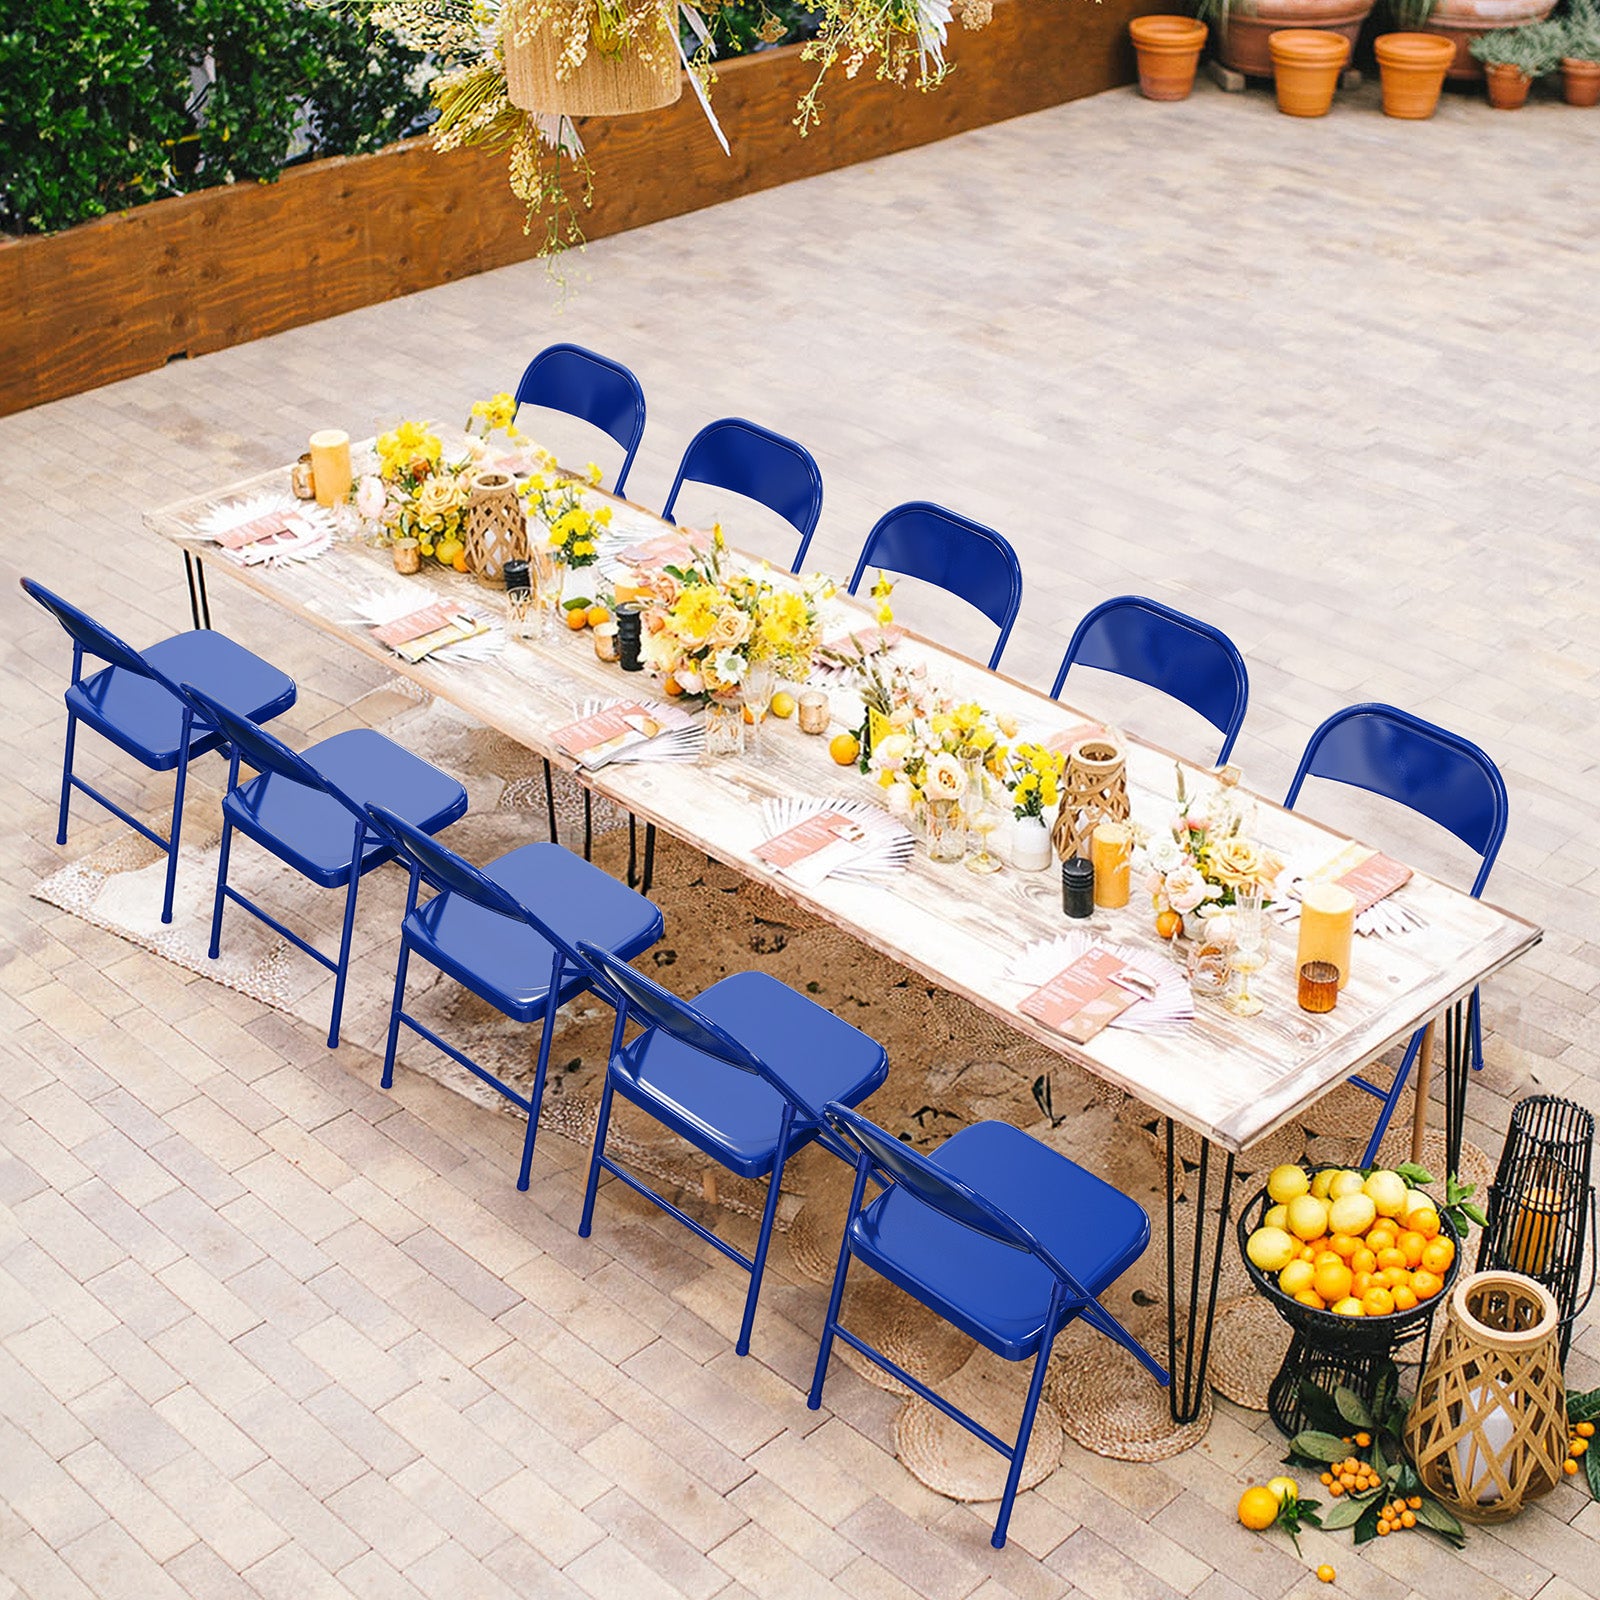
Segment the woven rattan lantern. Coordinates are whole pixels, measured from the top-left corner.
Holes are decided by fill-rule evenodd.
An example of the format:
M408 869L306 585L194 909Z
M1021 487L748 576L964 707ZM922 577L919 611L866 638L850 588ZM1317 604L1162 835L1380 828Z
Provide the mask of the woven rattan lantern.
M1051 835L1057 855L1063 860L1084 852L1096 825L1101 822L1126 822L1131 811L1126 788L1126 754L1122 747L1102 733L1082 740L1071 747L1064 772L1060 804Z
M506 560L529 558L526 519L514 479L506 473L480 469L470 479L469 499L462 519L466 566L486 583L501 583Z
M1527 1501L1547 1492L1561 1480L1567 1440L1566 1405L1558 1348L1559 1311L1549 1291L1531 1278L1508 1272L1475 1273L1458 1284L1450 1297L1444 1334L1422 1377L1406 1424L1406 1445L1426 1488L1468 1520L1501 1521L1515 1515Z
M556 72L569 38L556 24L566 18L567 8L533 0L516 0L505 7L503 41L508 96L512 104L524 110L568 116L607 116L643 112L674 103L682 93L682 75L675 31L676 5L654 6L659 25L648 45L648 61L632 41L613 51L592 29L582 62L559 78Z

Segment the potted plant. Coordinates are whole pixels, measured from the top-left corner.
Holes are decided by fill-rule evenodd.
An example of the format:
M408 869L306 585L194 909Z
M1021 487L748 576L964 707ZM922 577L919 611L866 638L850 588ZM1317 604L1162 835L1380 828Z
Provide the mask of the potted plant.
M1285 114L1306 117L1320 117L1329 111L1341 72L1350 56L1350 42L1341 34L1330 30L1288 29L1275 32L1269 37L1278 109Z
M1182 100L1188 96L1192 88L1200 53L1208 33L1206 24L1190 17L1175 15L1151 15L1131 19L1129 32L1136 51L1141 93L1147 98L1166 101Z
M1432 117L1437 106L1445 75L1455 55L1455 42L1432 33L1418 32L1396 32L1380 35L1374 42L1374 51L1380 67L1383 111L1390 117L1407 120L1424 120Z
M1470 53L1484 66L1487 97L1494 109L1518 109L1525 104L1533 80L1552 70L1561 56L1560 25L1538 23L1517 28L1503 29L1480 35L1470 42Z
M1454 81L1474 81L1482 76L1482 67L1469 48L1473 39L1489 32L1511 29L1547 19L1554 8L1555 0L1390 0L1391 12L1398 28L1433 33L1451 40L1455 51L1446 76Z
M1275 73L1268 40L1274 31L1314 29L1342 34L1352 48L1376 0L1199 0L1197 15L1211 24L1218 57L1224 65L1247 75L1267 77Z
M1564 99L1568 105L1590 107L1600 104L1600 4L1595 0L1572 0L1567 14L1552 26L1560 30L1560 62Z

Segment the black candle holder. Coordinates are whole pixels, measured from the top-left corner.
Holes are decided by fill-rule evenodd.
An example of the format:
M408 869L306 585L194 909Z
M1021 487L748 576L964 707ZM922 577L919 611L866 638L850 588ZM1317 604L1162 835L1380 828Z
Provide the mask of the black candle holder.
M623 671L636 672L643 670L641 654L642 624L642 611L640 606L630 601L616 606L614 613L616 623L619 664Z
M1591 1180L1594 1116L1584 1107L1559 1097L1542 1095L1526 1097L1514 1107L1503 1152L1489 1195L1488 1219L1480 1237L1477 1270L1510 1270L1535 1279L1554 1295L1561 1312L1561 1359L1567 1358L1575 1319L1586 1307L1595 1287L1595 1191ZM1586 1239L1590 1248L1589 1282L1579 1296Z
M527 560L513 558L504 562L502 569L505 589L509 592L521 590L525 591L531 589L530 564Z
M1085 857L1073 856L1063 861L1061 871L1064 915L1072 919L1088 919L1094 915L1094 889L1095 875L1092 861Z

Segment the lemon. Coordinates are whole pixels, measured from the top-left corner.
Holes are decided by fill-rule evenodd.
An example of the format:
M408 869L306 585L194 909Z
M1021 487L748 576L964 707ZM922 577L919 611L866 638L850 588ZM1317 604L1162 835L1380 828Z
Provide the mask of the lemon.
M769 708L772 715L781 719L786 719L794 715L796 707L796 702L794 698L789 692L780 690L772 696Z
M1362 1191L1343 1195L1332 1202L1329 1213L1329 1227L1332 1232L1360 1238L1376 1220L1377 1208L1372 1198Z
M1278 1281L1281 1290L1292 1297L1312 1287L1315 1275L1314 1264L1300 1259L1292 1259L1281 1270Z
M1396 1172L1380 1169L1370 1174L1365 1181L1364 1191L1373 1201L1379 1215L1390 1217L1397 1216L1405 1204L1408 1192L1407 1184Z
M1365 1314L1362 1301L1354 1296L1346 1296L1333 1304L1329 1308L1334 1314L1349 1317L1361 1317Z
M1428 1209L1437 1211L1437 1201L1425 1191L1418 1189L1408 1189L1400 1215L1407 1216L1418 1210Z
M1306 1194L1310 1187L1310 1180L1304 1170L1296 1164L1283 1164L1274 1169L1267 1182L1267 1192L1274 1202L1285 1204L1301 1195Z
M1351 1194L1361 1193L1364 1181L1360 1173L1348 1170L1336 1171L1330 1182L1327 1197L1332 1201Z
M1268 1480L1266 1488L1275 1495L1281 1504L1294 1504L1298 1499L1298 1485L1295 1479L1286 1475L1282 1475Z
M1279 1204L1270 1207L1263 1217L1261 1225L1280 1228L1287 1230L1288 1225L1288 1209L1286 1204Z
M1289 1264L1296 1251L1295 1240L1282 1229L1262 1227L1255 1230L1246 1241L1246 1252L1251 1262L1264 1272L1279 1272Z
M434 556L441 565L450 565L455 561L456 557L464 551L464 543L452 537L437 541L434 548Z
M1304 1241L1318 1238L1327 1233L1328 1203L1306 1193L1289 1202L1288 1211L1289 1231Z
M836 764L847 767L856 763L860 753L859 741L853 733L843 732L834 736L828 747L830 756Z
M1326 1200L1329 1196L1329 1187L1333 1178L1339 1169L1326 1168L1320 1170L1313 1175L1310 1186L1310 1193L1317 1198Z

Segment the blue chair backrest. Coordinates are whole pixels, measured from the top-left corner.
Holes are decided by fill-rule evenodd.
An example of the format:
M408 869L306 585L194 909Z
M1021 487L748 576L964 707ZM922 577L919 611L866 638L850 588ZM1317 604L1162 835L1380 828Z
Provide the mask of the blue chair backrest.
M1483 889L1505 833L1508 816L1507 790L1495 764L1480 748L1461 737L1400 709L1370 702L1334 713L1313 733L1286 796L1285 807L1292 808L1307 777L1317 777L1356 786L1397 801L1440 824L1483 858L1471 892L1476 897Z
M768 507L792 525L802 537L790 570L799 573L820 516L823 498L821 470L809 452L795 441L742 418L724 418L704 426L687 447L662 513L670 521L681 487L687 481L702 483L743 495Z
M997 667L1021 604L1022 578L1019 560L1009 543L994 530L929 502L909 502L887 512L870 532L847 589L854 595L869 565L925 580L965 599L1001 628L989 665Z
M621 496L646 426L646 403L638 378L623 364L574 344L557 343L538 353L526 368L515 395L518 406L528 404L560 411L595 425L625 449L625 459L613 483L613 490Z
M53 615L77 646L86 652L119 668L163 683L168 687L174 687L148 665L139 653L84 612L48 590L31 578L23 577L19 580L25 592Z
M1129 595L1112 598L1093 608L1081 621L1071 639L1050 694L1058 699L1070 667L1080 665L1108 671L1159 689L1195 710L1226 735L1218 763L1227 761L1242 724L1248 703L1248 677L1243 657L1227 636L1215 627L1151 599Z

